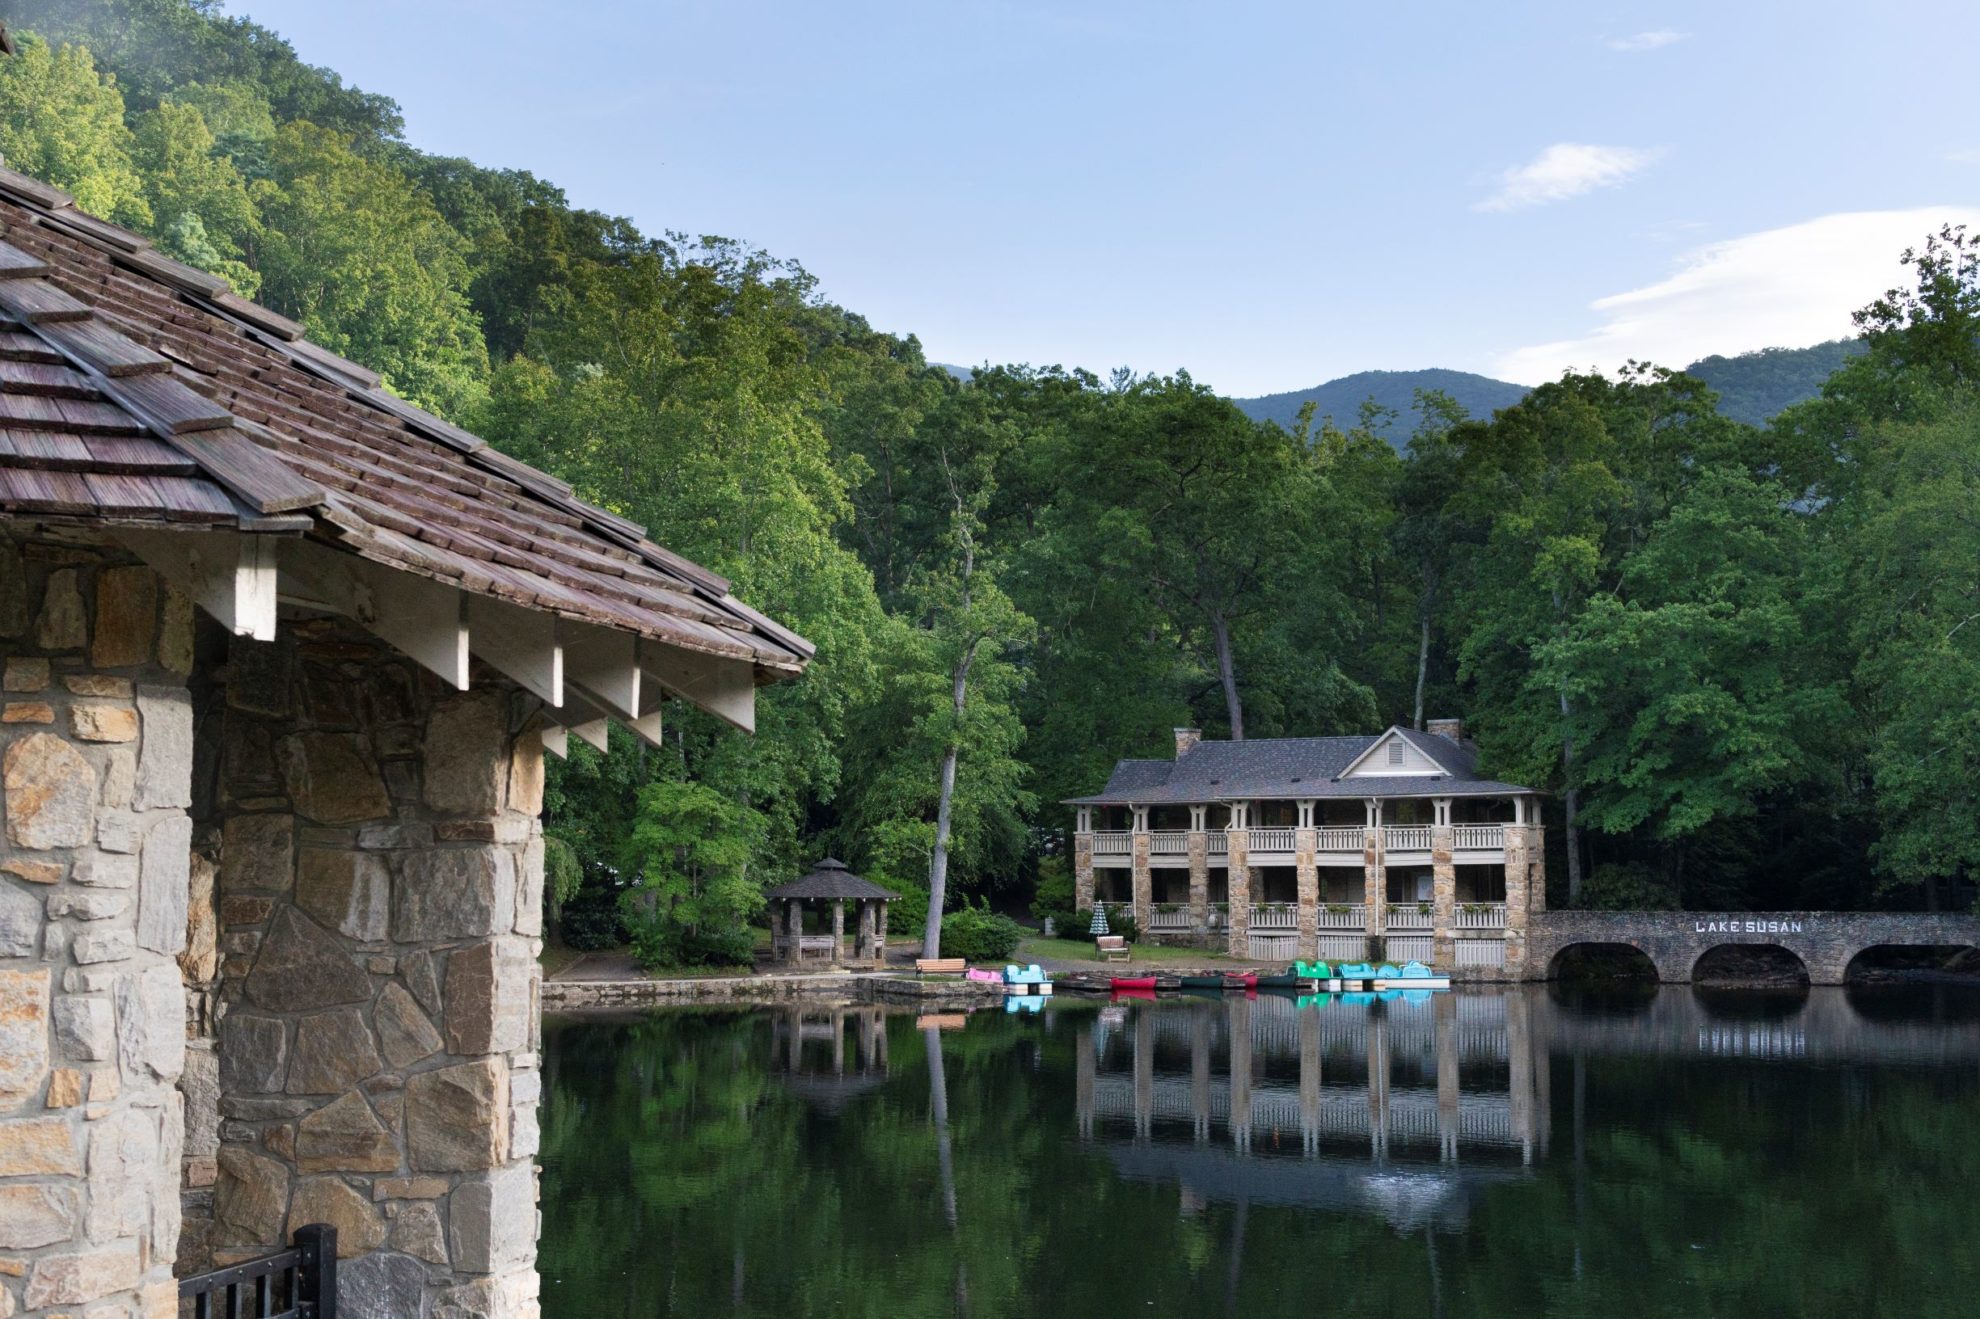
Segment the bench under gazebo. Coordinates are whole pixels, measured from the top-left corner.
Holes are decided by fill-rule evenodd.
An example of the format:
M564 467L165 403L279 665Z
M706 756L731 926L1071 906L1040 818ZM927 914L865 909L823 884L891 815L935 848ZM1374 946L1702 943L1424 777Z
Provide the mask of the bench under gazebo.
M879 967L884 965L888 903L899 896L851 872L842 861L826 857L806 876L765 891L772 908L772 950L774 961L795 967L810 961L836 966L845 965ZM812 903L830 903L830 933L805 934L803 925L805 906ZM853 954L849 959L844 956L845 907L848 902L856 903L856 925Z

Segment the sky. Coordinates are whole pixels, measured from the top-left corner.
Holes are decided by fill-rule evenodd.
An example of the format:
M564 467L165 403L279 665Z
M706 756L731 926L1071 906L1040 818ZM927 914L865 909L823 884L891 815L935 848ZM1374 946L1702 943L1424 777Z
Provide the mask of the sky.
M558 0L227 0L350 82L399 101L413 146L546 177L578 205L632 217L643 229L736 237L805 265L827 296L887 330L918 335L930 360L1187 371L1233 396L1299 389L1358 370L1451 367L1529 383L1638 358L1680 367L1703 355L1815 343L1850 333L1849 313L1902 278L1898 255L1944 222L1980 223L1980 119L1971 114L1968 52L1980 46L1980 5L1925 0L1554 4L948 0Z

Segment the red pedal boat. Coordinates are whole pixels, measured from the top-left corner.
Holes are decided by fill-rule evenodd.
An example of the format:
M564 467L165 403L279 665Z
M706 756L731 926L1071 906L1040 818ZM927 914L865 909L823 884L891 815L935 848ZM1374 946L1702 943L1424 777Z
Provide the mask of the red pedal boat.
M1223 978L1226 988L1237 988L1247 990L1256 990L1258 982L1258 974L1254 972L1240 974L1228 974Z
M1115 991L1138 991L1153 992L1157 986L1157 977L1152 975L1143 977L1110 977L1110 987Z

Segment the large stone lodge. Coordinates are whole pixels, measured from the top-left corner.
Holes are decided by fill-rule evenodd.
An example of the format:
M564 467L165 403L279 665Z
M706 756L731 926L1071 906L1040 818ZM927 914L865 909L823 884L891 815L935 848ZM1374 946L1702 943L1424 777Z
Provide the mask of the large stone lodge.
M1100 903L1129 909L1145 939L1227 948L1233 956L1264 959L1419 960L1471 976L1517 978L1524 969L1527 918L1545 904L1543 835L1535 790L1480 777L1459 720L1432 720L1425 732L1395 726L1375 735L1206 742L1195 729L1177 729L1173 760L1121 760L1102 792L1067 802L1078 809L1075 842L1076 904L1083 912Z
M335 1228L344 1314L461 1318L535 1315L543 757L577 737L602 748L608 719L657 740L663 699L685 700L748 730L756 686L801 672L810 645L733 598L724 580L650 542L641 529L382 389L377 375L306 340L300 328L23 175L0 169L0 937L0 1314L100 1319L179 1314L179 1276L280 1254L300 1226Z

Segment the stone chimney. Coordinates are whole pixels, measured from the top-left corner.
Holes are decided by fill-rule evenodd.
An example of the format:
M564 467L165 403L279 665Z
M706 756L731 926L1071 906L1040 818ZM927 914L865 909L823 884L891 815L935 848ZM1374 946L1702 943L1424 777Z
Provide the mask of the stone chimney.
M1427 732L1432 735L1443 737L1455 743L1463 743L1463 722L1461 718L1434 718L1427 721Z
M1179 759L1201 741L1201 730L1194 728L1176 728L1174 732L1176 758Z

